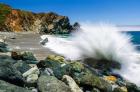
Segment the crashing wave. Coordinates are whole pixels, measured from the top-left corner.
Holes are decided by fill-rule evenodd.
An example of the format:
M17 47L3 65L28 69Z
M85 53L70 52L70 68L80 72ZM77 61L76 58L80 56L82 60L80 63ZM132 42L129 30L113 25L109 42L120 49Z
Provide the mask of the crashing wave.
M46 47L55 52L66 57L68 59L76 60L88 58L92 58L97 60L101 60L103 59L109 61L113 61L117 62L121 64L121 69L119 70L114 69L113 71L116 73L120 74L122 76L126 79L140 86L140 61L138 55L139 55L135 47L131 41L131 36L125 33L123 33L116 27L112 25L104 24L97 25L89 24L83 24L76 32L72 33L72 35L68 38L62 38L55 36L48 35L44 35L40 38L45 39L46 37L48 38L48 42L45 43L44 47Z

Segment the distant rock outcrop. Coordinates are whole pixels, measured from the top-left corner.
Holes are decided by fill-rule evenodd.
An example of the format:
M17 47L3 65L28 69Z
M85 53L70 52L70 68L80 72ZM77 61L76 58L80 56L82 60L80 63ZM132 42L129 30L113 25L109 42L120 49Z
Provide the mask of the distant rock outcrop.
M0 31L3 31L18 32L31 31L36 32L43 33L58 34L69 33L73 30L73 26L71 24L70 26L69 18L66 16L62 16L52 12L46 13L35 13L27 11L25 11L17 9L13 9L9 6L4 4L0 4Z

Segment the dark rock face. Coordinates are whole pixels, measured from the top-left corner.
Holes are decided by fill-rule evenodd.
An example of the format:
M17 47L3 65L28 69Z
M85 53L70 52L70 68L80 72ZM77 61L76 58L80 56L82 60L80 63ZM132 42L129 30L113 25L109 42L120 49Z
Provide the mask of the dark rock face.
M5 42L0 42L0 52L7 52L8 51L7 44L3 43Z
M17 70L15 68L11 62L9 61L2 61L4 62L0 62L0 79L3 80L4 80L13 84L20 85L18 86L23 86L24 84L24 79L22 78L22 74Z
M11 53L11 57L15 60L22 60L29 64L36 64L38 62L33 53L31 52L26 51L24 52L12 51Z
M25 61L27 62L25 63L36 63L37 61L37 60L32 52L24 52L20 55L22 56L22 60Z
M126 83L126 86L128 90L128 92L140 92L140 87L137 87L135 84L131 83L127 82L129 83Z
M31 67L25 62L21 60L18 61L13 65L17 70L23 74L24 72L28 71Z
M91 67L95 68L96 69L100 70L104 72L108 71L108 72L112 70L113 69L120 69L121 67L121 65L117 62L113 61L101 60L95 60L91 58L88 58L83 61L83 62Z
M60 81L56 78L53 76L43 76L43 75L39 77L38 81L38 85L39 91L44 92L71 92L70 88L64 83Z
M69 18L66 16L62 16L52 12L46 13L34 13L26 11L16 9L12 9L10 6L2 4L0 4L0 14L1 12L0 19L0 31L10 31L17 32L30 31L42 33L57 34L62 34L69 33L71 32L73 28L72 29L72 25L70 25Z
M98 88L101 92L109 92L113 89L112 88L111 84L110 84L97 76L98 75L94 74L81 63L77 61L69 62L65 61L63 57L59 56L52 55L52 56L47 57L46 60L39 62L38 66L41 67L51 68L52 69L55 76L56 77L59 79L63 79L61 78L65 75L68 75L72 77L78 85L79 84L82 88L83 86L83 90L87 91L85 90L90 89L91 92L93 88L94 87Z
M7 55L0 55L0 62L2 63L6 61L8 61L12 63L16 63L16 61L9 56Z
M19 87L15 85L8 83L4 81L0 80L0 92L33 92L31 91L21 87Z

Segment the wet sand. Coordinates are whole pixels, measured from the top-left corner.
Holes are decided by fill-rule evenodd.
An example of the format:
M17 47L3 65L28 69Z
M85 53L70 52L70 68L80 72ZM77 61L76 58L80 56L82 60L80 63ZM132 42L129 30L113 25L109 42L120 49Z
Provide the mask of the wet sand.
M0 34L0 38L4 38L6 43L8 44L9 48L10 48L15 51L30 51L34 53L38 60L43 60L41 59L47 58L45 57L49 54L56 54L54 53L48 49L41 46L40 41L41 41L40 34L36 33L29 32L17 33L7 33L3 32L1 33Z

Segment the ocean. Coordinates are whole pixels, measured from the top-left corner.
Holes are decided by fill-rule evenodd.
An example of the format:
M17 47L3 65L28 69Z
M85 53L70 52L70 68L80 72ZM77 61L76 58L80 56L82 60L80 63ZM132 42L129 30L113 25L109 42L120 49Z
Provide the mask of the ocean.
M134 44L135 46L136 44L137 49L140 50L140 31L130 31L126 32L126 33L132 36L132 41Z

